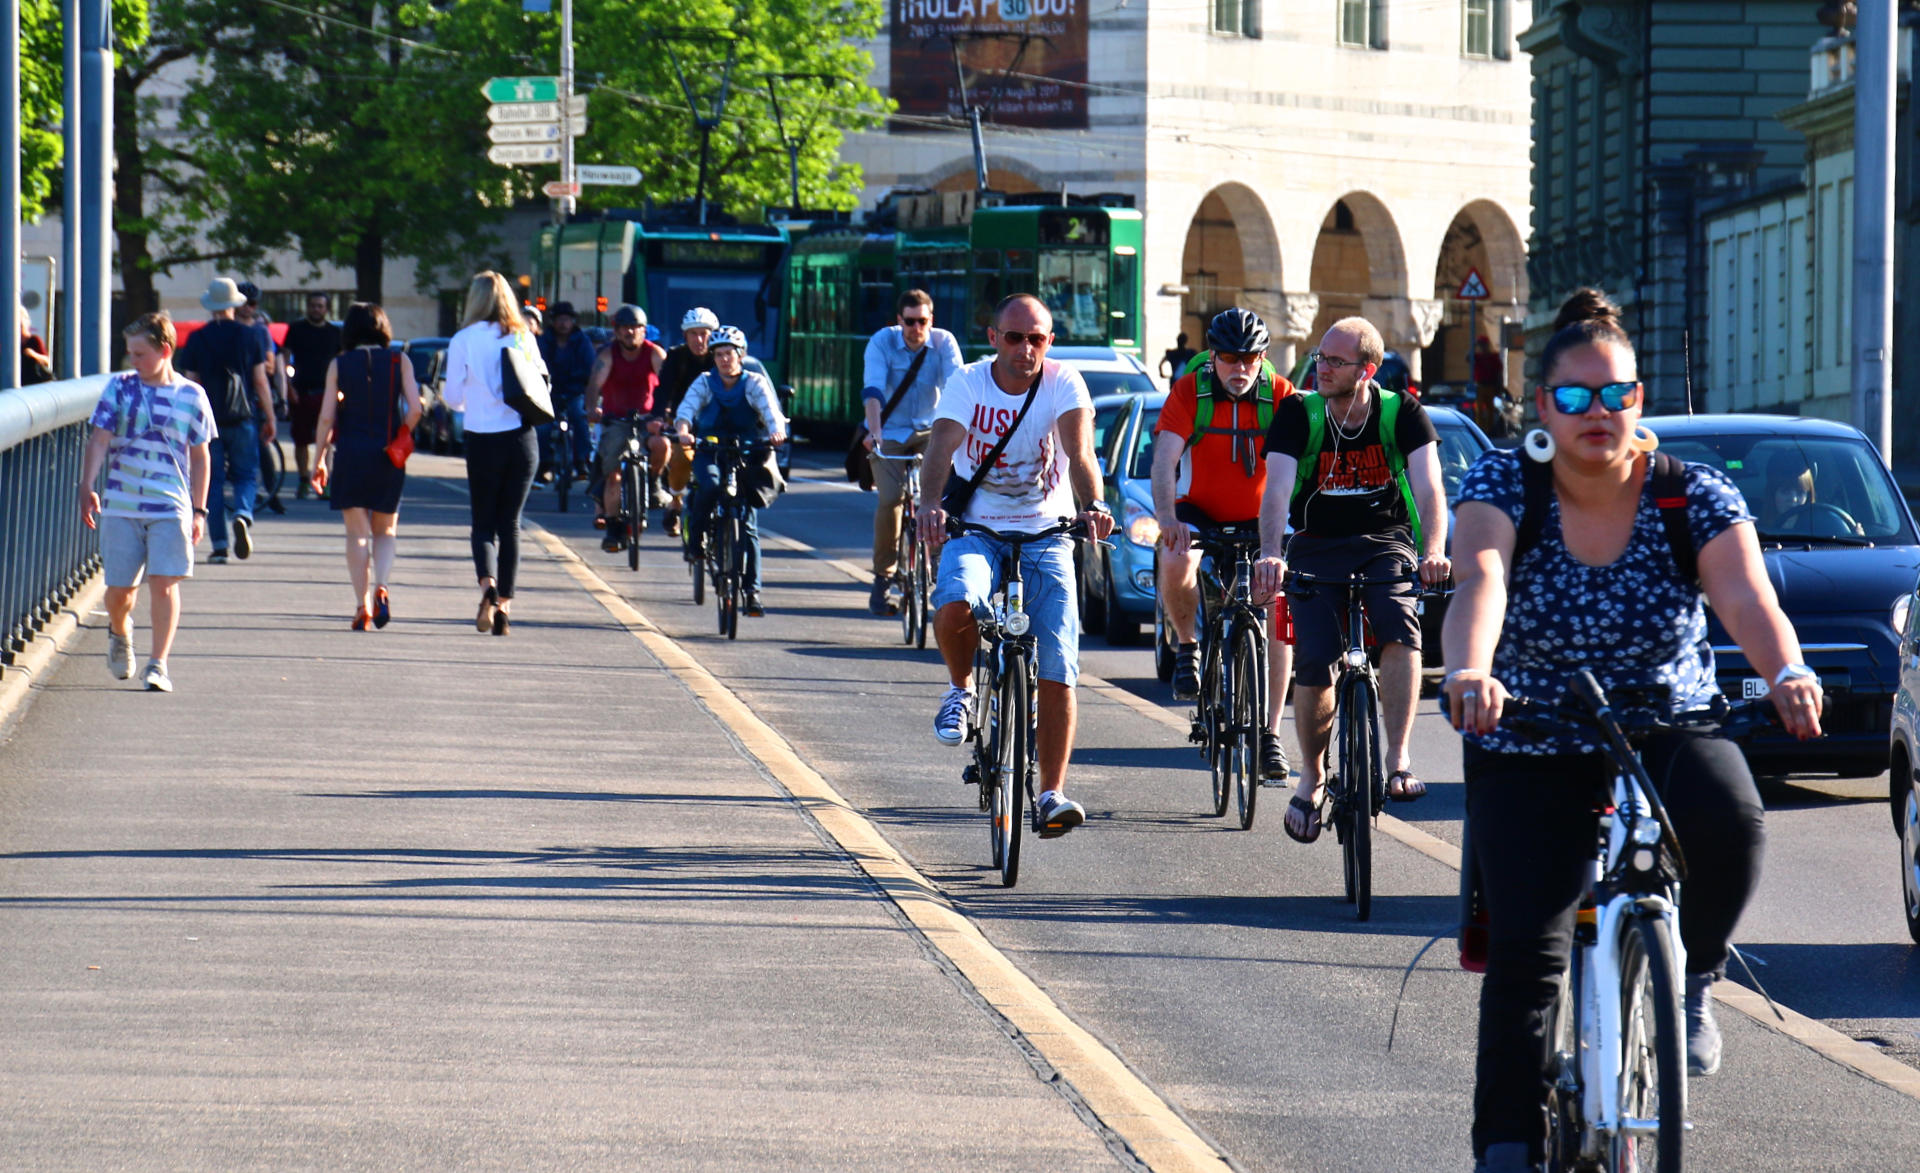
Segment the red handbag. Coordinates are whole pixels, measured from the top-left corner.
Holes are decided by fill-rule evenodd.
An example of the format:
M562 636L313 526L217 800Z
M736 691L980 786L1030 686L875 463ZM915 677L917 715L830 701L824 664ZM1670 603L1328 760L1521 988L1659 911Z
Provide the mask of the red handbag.
M394 375L399 361L407 361L401 356L390 356L388 401L389 407L389 425L391 438L384 450L390 461L396 468L404 469L408 458L416 450L412 432L403 425L396 431L393 426L394 386Z

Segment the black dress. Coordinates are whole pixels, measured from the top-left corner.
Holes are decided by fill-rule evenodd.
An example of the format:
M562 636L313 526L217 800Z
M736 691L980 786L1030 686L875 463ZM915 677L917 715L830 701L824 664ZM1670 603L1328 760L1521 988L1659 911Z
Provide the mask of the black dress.
M407 360L383 347L362 347L342 353L337 359L336 383L340 392L335 415L334 461L328 488L332 510L362 508L381 513L397 513L405 481L404 469L394 467L384 448L404 419L406 407L399 364Z

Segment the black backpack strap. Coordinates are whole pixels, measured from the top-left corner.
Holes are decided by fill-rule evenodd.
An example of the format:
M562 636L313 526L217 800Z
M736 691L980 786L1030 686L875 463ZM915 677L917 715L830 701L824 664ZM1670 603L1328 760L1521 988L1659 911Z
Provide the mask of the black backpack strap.
M1689 523L1685 465L1681 460L1667 453L1655 451L1652 455L1650 474L1654 500L1659 511L1668 542L1683 581L1698 584L1698 561Z
M1522 453L1519 458L1523 491L1523 510L1509 567L1509 572L1516 567L1526 552L1539 544L1543 534L1546 517L1551 505L1553 494L1551 464L1537 461Z

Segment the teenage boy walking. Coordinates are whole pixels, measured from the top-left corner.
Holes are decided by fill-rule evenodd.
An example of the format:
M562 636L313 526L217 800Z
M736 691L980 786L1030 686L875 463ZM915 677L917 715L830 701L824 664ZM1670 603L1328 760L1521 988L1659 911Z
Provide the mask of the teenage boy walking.
M166 664L179 616L179 582L192 574L194 546L205 536L210 472L209 443L216 434L211 405L200 385L178 377L171 364L176 336L172 322L165 313L146 313L125 329L128 356L135 369L112 379L95 409L77 496L84 524L99 531L109 617L108 666L117 679L133 678L132 615L142 576L150 578L151 656L140 677L148 691L173 691ZM106 472L104 503L94 486L103 464Z

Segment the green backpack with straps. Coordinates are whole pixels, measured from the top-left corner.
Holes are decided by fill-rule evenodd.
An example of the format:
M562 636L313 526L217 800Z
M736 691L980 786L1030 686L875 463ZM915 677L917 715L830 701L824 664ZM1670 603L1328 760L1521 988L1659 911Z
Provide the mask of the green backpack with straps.
M1210 352L1204 350L1188 363L1175 379L1191 374L1195 376L1197 397L1192 429L1185 443L1185 450L1189 451L1206 435L1226 435L1251 441L1247 447L1253 461L1259 458L1254 448L1268 431L1276 401L1273 393L1279 374L1269 361L1262 359L1258 379L1264 381L1268 393L1263 397L1258 394L1260 383L1256 381L1255 400L1257 419L1257 432L1239 428L1213 426L1216 404Z
M1374 389L1380 397L1379 438L1391 474L1406 505L1415 549L1422 548L1422 523L1406 471L1406 458L1397 445L1397 420L1403 395L1374 385ZM1301 396L1308 423L1308 444L1297 465L1294 497L1298 497L1318 471L1319 458L1325 445L1327 425L1327 406L1325 397L1316 392L1306 392Z

